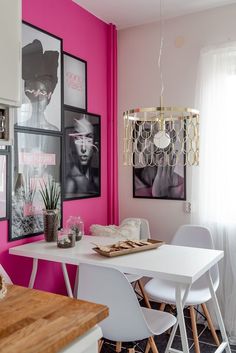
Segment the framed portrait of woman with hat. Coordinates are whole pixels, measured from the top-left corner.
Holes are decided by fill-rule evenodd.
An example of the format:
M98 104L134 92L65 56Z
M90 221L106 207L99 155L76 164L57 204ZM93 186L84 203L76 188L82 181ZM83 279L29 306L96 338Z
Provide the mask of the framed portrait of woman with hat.
M61 73L62 67L61 63L62 41L61 39L24 22L22 25L22 106L18 110L15 121L15 126L45 130L56 131L61 131L61 112L62 108L61 85Z
M64 176L63 180L64 200L95 197L100 197L100 119L99 115L88 113L83 113L73 110L65 109L64 114L64 121L65 127L64 132L65 136L64 161Z

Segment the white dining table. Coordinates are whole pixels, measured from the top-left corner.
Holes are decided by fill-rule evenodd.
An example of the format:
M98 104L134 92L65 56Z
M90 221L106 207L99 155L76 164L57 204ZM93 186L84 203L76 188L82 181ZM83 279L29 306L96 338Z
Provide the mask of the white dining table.
M171 333L166 349L165 353L173 352L180 352L189 353L189 349L183 310L186 299L192 284L204 274L206 275L207 281L211 295L212 301L222 338L222 342L215 352L218 353L225 351L230 353L231 351L221 314L216 295L213 286L210 269L222 259L224 255L223 251L172 245L163 245L159 248L121 256L108 258L97 254L93 249L96 244L103 245L113 243L120 239L115 238L88 236L84 236L82 240L76 243L75 247L66 249L58 248L56 243L48 243L44 241L35 242L13 247L8 250L10 254L32 258L33 262L31 275L28 287L33 288L38 268L38 260L46 260L61 263L63 273L68 295L73 298L73 294L68 275L67 271L66 264L78 265L82 262L92 264L112 267L124 272L152 278L161 278L170 281L175 284L176 291L177 323ZM182 346L182 352L171 347L178 326L179 324ZM78 270L77 272L74 291L74 294L77 298L78 280Z

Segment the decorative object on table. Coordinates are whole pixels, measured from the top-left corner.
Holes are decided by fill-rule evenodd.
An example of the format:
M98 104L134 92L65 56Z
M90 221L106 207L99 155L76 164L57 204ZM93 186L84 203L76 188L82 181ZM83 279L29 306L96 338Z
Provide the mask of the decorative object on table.
M75 233L70 231L71 230L67 228L65 229L62 228L58 233L57 244L58 247L61 248L70 248L75 246Z
M101 255L108 257L114 257L122 255L125 255L142 251L151 250L159 247L164 244L164 241L159 240L147 239L146 241L142 240L132 240L120 241L114 244L106 245L93 244L97 246L96 247L92 249Z
M68 53L64 53L63 56L64 69L63 67L64 75L64 103L66 106L76 108L85 111L87 110L87 62Z
M127 219L129 220L124 220L119 226L115 225L110 225L106 226L97 224L94 224L90 226L90 231L92 235L97 236L117 237L122 238L125 240L139 240L140 238L140 226L141 222L140 219Z
M58 204L60 197L60 188L58 184L53 180L49 180L47 184L45 182L41 184L41 188L39 191L42 197L44 203L45 209L43 210L44 226L44 231L45 239L48 243L49 242L57 241L57 234L59 223L59 213Z
M6 287L4 278L0 275L0 299L3 299L5 296L7 292L7 288Z
M18 127L15 131L14 153L12 153L13 164L12 183L12 197L10 229L9 236L10 240L14 240L34 235L42 234L44 230L43 215L43 200L39 192L41 184L46 183L49 179L53 179L60 184L61 176L61 136L54 134L52 135L31 130L21 130ZM57 207L61 215L61 199L59 199Z
M64 171L65 171L63 180L64 200L74 199L100 197L100 182L101 178L100 165L101 165L100 160L101 151L100 146L100 116L88 113L81 113L77 111L65 109L64 114L64 134L65 138Z
M16 117L16 127L24 127L45 130L61 131L61 56L62 40L59 38L29 24L23 23L22 28L22 104Z
M67 228L71 231L69 232L75 234L75 241L77 241L81 240L81 239L84 234L84 224L81 218L76 216L70 216L66 223Z

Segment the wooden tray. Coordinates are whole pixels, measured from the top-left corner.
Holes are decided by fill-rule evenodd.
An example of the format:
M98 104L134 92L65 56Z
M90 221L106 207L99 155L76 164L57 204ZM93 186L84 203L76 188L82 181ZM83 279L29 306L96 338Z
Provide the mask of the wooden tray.
M138 247L127 249L116 250L109 252L102 251L102 250L97 247L95 247L92 249L101 255L107 257L114 257L123 255L130 254L143 251L154 249L159 247L164 244L164 241L151 239L147 239L146 241L150 244L140 246ZM102 245L110 248L115 244L113 244L109 245Z

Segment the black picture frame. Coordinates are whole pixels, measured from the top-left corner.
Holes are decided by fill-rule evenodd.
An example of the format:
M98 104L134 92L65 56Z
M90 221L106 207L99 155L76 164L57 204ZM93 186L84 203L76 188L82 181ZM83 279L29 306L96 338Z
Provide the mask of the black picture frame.
M88 198L100 197L101 193L101 135L100 116L92 113L83 113L77 110L65 108L64 111L64 167L63 180L64 200L68 200Z
M10 151L10 147L4 146L0 146L0 221L7 220L9 217L9 205L10 187L9 183L10 179L10 164L11 160Z
M63 79L64 83L63 87L64 105L67 108L77 109L83 112L87 112L87 63L86 61L67 52L63 52Z
M143 140L143 136L148 136L149 142L154 140L155 133L156 133L155 129L150 129L147 122L144 126L142 122L143 129L146 129L148 135L142 134L140 140L140 146L144 152L145 163L150 164L144 167L142 165L138 165L138 157L137 160L134 153L133 181L133 198L173 200L186 201L186 164L185 155L181 154L179 162L176 166L172 161L173 165L161 165L161 160L166 156L174 161L176 157L175 154L182 149L176 137L176 133L174 130L170 130L169 134L172 135L173 142L169 146L162 150L161 148L157 149L156 154L156 158L160 158L160 165L157 166L152 162L150 150L149 149L145 155L145 145ZM185 141L185 129L178 129L181 130L183 140ZM140 122L136 121L137 127ZM138 127L137 131L139 131Z
M22 104L15 115L15 126L31 129L35 129L44 131L61 132L62 128L62 94L63 90L62 83L62 39L24 21L22 23Z
M61 185L62 168L61 168L62 136L58 134L50 134L50 132L41 132L32 130L16 129L15 134L14 153L12 167L12 181L11 185L12 203L9 226L9 241L12 241L41 234L43 233L43 220L42 211L44 207L40 193L40 183L47 182L50 177ZM63 206L62 196L59 203L61 224L62 224Z

